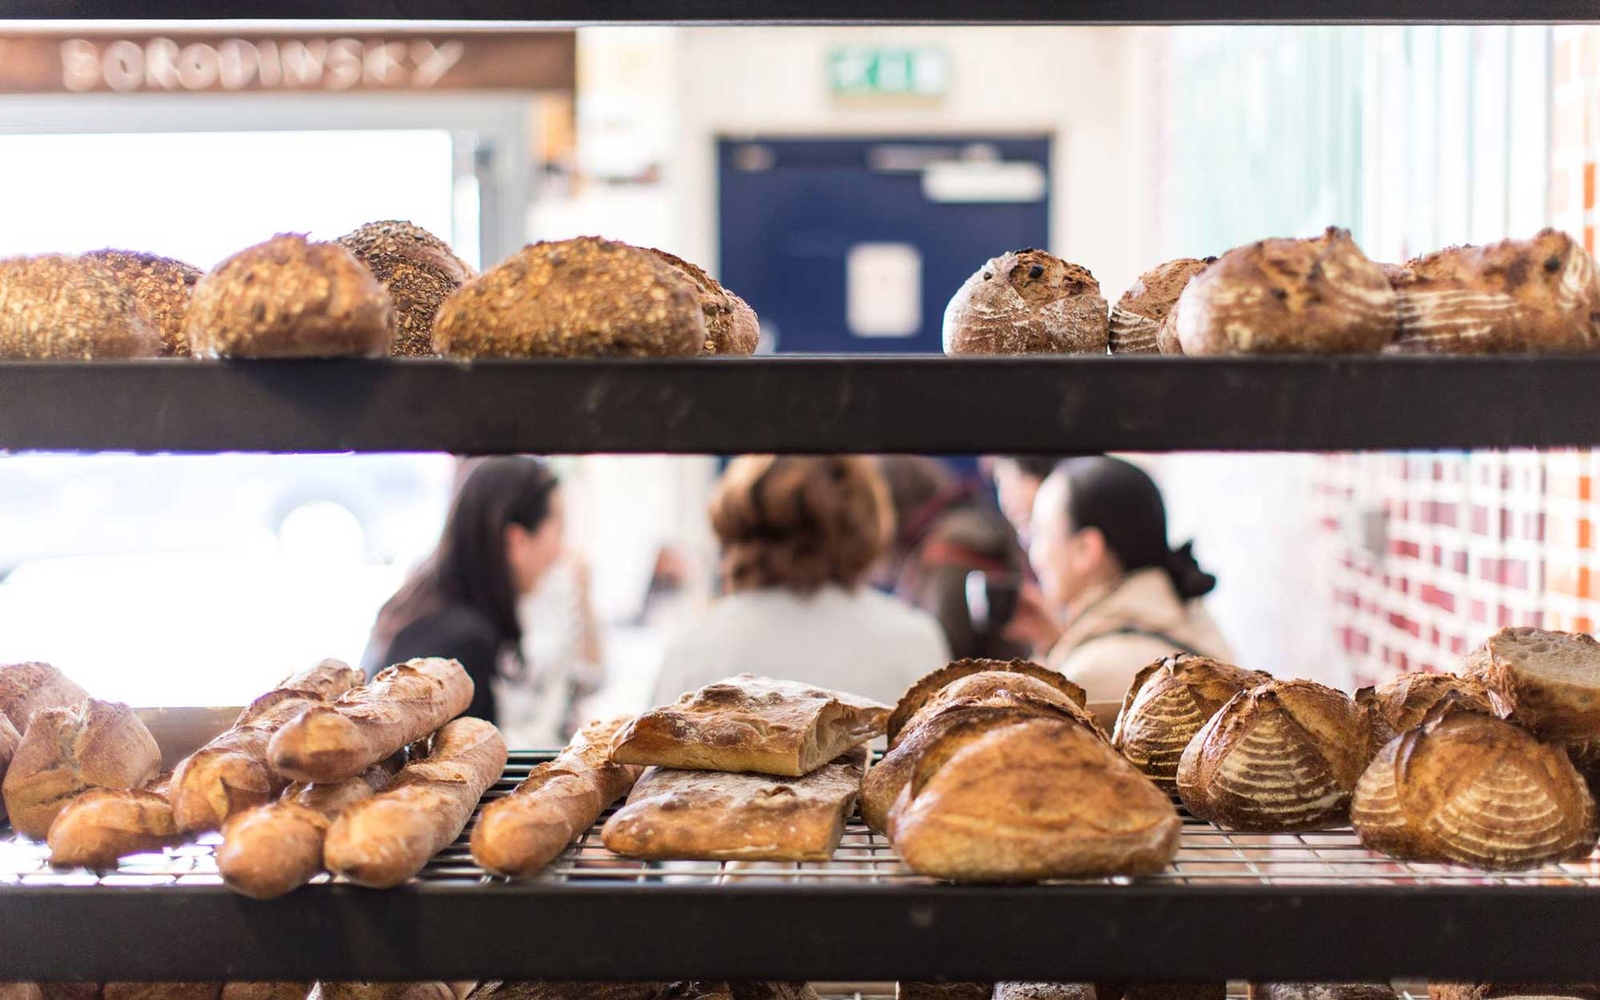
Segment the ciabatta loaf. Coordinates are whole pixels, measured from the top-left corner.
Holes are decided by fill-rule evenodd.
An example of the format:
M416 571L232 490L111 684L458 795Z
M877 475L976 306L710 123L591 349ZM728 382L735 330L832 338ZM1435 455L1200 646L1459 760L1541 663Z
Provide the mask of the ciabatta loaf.
M1176 778L1179 760L1191 739L1222 705L1243 690L1271 680L1268 674L1247 670L1203 656L1180 654L1154 662L1137 673L1121 707L1112 739L1113 745L1136 767L1170 795L1177 792Z
M1600 644L1590 635L1511 626L1494 634L1466 658L1464 673L1483 682L1497 714L1543 738L1564 741L1579 741L1600 738Z
M88 699L73 708L44 708L36 711L1 785L13 829L39 841L45 839L54 820L69 800L92 788L132 789L146 785L159 774L160 750L146 727L126 704Z

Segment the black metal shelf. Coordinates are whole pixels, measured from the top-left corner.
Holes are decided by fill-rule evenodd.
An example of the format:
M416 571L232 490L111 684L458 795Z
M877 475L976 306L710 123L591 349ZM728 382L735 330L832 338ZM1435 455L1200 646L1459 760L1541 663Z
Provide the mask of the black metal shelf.
M14 450L543 453L632 452L1084 452L1102 450L1361 450L1584 445L1600 443L1600 356L1479 358L1306 357L1221 359L1099 358L786 357L747 359L492 362L406 361L0 363L0 448Z

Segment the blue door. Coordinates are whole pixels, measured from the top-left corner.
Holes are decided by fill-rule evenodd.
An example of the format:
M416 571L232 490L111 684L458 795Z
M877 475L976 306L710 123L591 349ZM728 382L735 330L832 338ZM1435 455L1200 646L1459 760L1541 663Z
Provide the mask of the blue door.
M942 312L953 292L987 259L1012 248L1049 246L1049 136L1007 138L725 139L719 142L720 278L749 301L762 318L763 341L782 353L940 352Z

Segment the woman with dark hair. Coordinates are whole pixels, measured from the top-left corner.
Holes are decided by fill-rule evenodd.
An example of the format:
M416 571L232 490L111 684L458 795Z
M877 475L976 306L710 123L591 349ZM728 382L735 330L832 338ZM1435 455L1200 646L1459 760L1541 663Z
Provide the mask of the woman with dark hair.
M1034 507L1030 559L1041 586L1026 591L1011 633L1030 642L1039 654L1048 650L1048 663L1085 688L1091 705L1099 704L1101 715L1114 715L1136 672L1156 659L1185 651L1228 660L1231 651L1199 600L1217 584L1195 561L1191 544L1169 549L1164 503L1158 486L1138 467L1108 456L1070 459L1056 468L1041 486Z
M459 659L475 683L474 699L466 714L498 722L494 686L497 679L520 671L522 629L516 608L562 555L563 514L558 479L544 463L531 457L488 458L471 469L456 494L436 549L380 610L369 641L367 667L369 674L384 666L424 655Z

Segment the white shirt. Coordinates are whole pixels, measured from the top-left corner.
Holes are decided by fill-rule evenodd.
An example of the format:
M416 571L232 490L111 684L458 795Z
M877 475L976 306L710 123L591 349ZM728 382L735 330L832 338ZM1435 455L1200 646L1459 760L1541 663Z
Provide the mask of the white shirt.
M949 662L948 645L934 617L865 586L850 590L830 584L808 597L780 588L736 592L718 599L701 619L669 641L655 689L654 704L669 704L684 693L743 672L806 683L826 689L856 694L893 706L916 680Z

